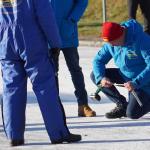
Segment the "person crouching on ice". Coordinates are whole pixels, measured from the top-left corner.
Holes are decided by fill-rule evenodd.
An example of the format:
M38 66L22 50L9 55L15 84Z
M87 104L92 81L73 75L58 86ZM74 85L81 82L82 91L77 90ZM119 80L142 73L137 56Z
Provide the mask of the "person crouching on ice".
M91 74L91 78L96 85L102 86L102 92L112 101L116 104L116 107L105 115L106 117L111 119L114 118L128 117L133 119L137 119L150 111L150 36L143 32L142 26L136 21L132 19L127 21L119 24L112 22L107 22L103 23L102 32L102 38L105 43L101 48L95 57L93 61L93 71ZM128 90L129 94L129 98L128 103L125 97L121 94L119 92L114 85L114 83L121 84ZM119 68L106 68L105 66L112 58L114 59L115 65ZM137 97L141 100L142 105L141 107L137 101ZM133 95L133 90L136 95Z

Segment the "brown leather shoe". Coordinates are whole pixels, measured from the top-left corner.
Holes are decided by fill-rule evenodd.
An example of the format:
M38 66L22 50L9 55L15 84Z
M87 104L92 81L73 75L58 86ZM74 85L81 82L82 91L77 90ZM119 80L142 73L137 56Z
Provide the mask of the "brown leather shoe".
M22 140L10 140L10 146L19 146L24 144L24 139L20 139Z
M92 117L96 116L96 112L91 109L88 105L82 105L78 107L78 116L83 117Z

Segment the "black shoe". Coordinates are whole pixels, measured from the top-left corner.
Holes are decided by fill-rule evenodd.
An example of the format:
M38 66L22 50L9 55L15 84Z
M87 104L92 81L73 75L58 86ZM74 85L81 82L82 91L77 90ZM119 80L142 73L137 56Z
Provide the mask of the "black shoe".
M66 142L68 143L77 142L81 140L81 135L73 134L69 133L71 134L69 136L62 139L60 139L56 141L53 141L50 143L55 144L60 144Z
M10 140L10 146L19 146L24 144L24 139L20 139L22 140Z
M128 106L119 105L117 106L112 110L109 112L105 114L105 117L109 119L114 119L124 117L126 117L126 107Z

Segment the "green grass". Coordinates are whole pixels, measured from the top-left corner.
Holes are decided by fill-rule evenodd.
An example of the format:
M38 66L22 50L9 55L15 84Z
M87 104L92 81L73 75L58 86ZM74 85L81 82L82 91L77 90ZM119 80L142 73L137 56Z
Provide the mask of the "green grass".
M102 23L103 22L102 17L102 0L89 0L89 4L85 12L78 25L79 29L79 38L82 39L96 39L99 37ZM107 6L107 20L119 23L128 19L127 1L128 0L106 0ZM138 8L137 19L141 24L143 20L142 17L141 12Z

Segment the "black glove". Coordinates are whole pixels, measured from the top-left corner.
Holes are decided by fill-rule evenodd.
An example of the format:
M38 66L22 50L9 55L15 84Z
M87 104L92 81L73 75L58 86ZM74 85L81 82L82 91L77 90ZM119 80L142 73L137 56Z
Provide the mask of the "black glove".
M50 52L51 55L54 60L54 61L58 59L60 52L60 48L52 48L51 47Z

